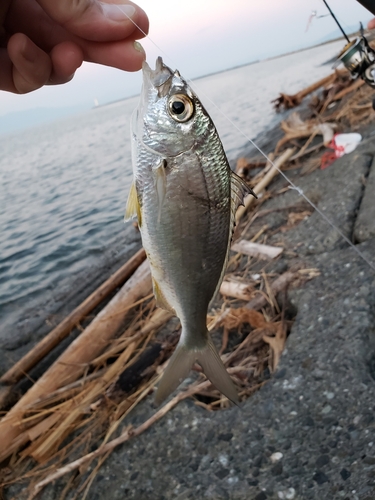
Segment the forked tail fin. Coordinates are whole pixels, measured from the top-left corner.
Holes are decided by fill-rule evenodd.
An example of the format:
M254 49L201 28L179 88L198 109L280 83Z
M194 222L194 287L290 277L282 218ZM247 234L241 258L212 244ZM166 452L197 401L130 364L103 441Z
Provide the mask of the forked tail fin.
M237 405L239 403L237 392L233 383L221 360L219 355L211 339L208 334L208 340L205 348L198 350L194 350L187 348L183 343L179 342L174 353L169 361L168 365L158 386L154 402L158 405L172 393L188 375L194 362L198 362L201 366L205 374L212 384L230 400Z

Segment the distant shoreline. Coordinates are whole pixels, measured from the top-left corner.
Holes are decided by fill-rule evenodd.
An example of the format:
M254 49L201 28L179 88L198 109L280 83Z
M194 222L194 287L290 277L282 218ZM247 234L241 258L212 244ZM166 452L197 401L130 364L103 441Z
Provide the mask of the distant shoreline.
M318 47L331 44L342 39L344 43L345 38L342 35L333 39L319 43L309 46L300 48L274 56L269 57L262 59L258 59L248 62L220 70L198 76L191 77L189 80L197 80L227 72L248 66L256 64L261 62L274 60L291 55L297 53L302 52ZM93 107L92 109L97 109L134 98L140 95L139 93L130 96L119 99ZM359 30L348 34L351 37L359 35ZM366 29L365 33L369 39L373 38Z
M0 116L0 137L10 134L21 132L38 126L42 126L48 123L52 123L81 113L100 109L130 100L139 96L139 92L131 95L95 106L82 107L78 106L74 110L68 111L67 108L46 108L44 111L40 109L29 109L21 112L10 113ZM262 59L258 59L202 75L190 77L189 79L194 81L232 71L248 66L254 65L258 63L270 61L326 45L342 40L344 45L344 37L338 36L333 39L273 56ZM374 38L375 34L371 32L365 31L366 35L370 40ZM353 37L359 35L358 30L348 34L348 36ZM26 115L23 119L18 115L22 113ZM38 113L46 116L41 116L36 119ZM327 63L331 60L327 55ZM21 121L24 124L20 125Z

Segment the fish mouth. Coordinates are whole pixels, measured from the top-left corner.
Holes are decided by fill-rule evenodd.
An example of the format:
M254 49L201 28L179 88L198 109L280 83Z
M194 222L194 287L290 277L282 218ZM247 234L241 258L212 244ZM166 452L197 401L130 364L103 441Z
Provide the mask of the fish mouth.
M151 86L158 89L158 94L164 87L168 87L169 91L170 84L174 73L169 67L164 64L162 58L159 56L156 61L155 70L151 69L147 62L143 62L142 68L143 74L143 82L145 90Z

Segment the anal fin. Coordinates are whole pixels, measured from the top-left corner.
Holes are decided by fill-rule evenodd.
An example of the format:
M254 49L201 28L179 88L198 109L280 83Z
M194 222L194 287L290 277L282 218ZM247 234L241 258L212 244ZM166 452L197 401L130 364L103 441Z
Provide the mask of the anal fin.
M162 291L158 283L154 277L152 277L153 288L154 294L156 300L156 304L157 306L170 312L175 315L176 314L175 310L169 303L162 292Z

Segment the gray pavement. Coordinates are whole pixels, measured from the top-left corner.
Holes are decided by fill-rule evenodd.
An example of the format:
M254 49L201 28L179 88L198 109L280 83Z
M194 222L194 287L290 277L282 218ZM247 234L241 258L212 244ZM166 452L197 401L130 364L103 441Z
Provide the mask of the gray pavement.
M90 499L123 498L140 500L234 499L349 499L374 500L375 491L375 271L324 222L319 214L315 213L293 230L284 234L283 242L289 250L295 251L306 264L319 268L321 275L302 288L289 293L298 314L277 372L271 381L239 408L209 414L189 401L182 403L143 435L116 450L103 467L93 485ZM306 194L316 193L318 207L328 215L350 239L354 237L363 242L357 247L375 264L374 216L375 196L371 188L374 176L375 137L369 127L365 133L367 137L355 152L340 159L325 171L318 171L300 180L299 184ZM149 401L140 406L133 417L134 424L143 422L153 411ZM298 193L291 191L271 201L264 208L280 203L290 204L298 201Z

